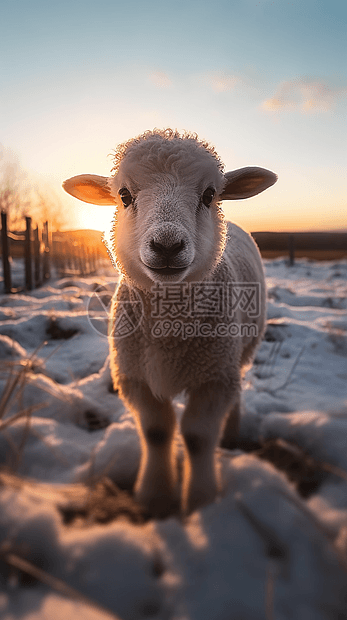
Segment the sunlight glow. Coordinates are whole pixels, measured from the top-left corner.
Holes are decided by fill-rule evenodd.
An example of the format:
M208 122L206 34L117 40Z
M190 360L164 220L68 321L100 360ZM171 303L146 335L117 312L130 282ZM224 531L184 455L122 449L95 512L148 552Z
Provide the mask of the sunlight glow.
M75 200L74 227L78 229L89 229L98 230L102 232L110 230L114 213L114 207L110 206L98 206L91 205Z

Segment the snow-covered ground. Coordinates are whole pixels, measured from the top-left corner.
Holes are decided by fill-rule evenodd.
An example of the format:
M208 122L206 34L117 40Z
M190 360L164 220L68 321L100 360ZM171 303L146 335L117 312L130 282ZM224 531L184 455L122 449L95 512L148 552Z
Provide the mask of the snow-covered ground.
M9 467L0 474L0 619L50 620L119 618L123 620L161 619L184 620L344 620L347 610L347 261L331 262L298 261L291 269L284 259L265 261L269 298L267 331L252 367L244 379L244 407L240 443L248 451L219 449L224 485L222 498L183 521L175 518L135 522L136 510L113 520L95 518L95 510L86 517L68 508L86 503L92 483L106 476L122 489L132 489L139 461L139 443L132 418L112 389L107 359L106 310L117 277L108 269L94 277L56 279L34 292L0 297L0 388L2 395L0 410L0 463ZM283 464L292 453L291 473L299 479L306 467L311 474L306 485L291 482L287 475L269 462L276 449ZM18 558L43 571L37 580L15 567ZM97 604L74 597L67 585ZM248 446L269 448L251 453ZM51 585L43 584L44 575L51 576ZM176 400L178 414L184 402Z

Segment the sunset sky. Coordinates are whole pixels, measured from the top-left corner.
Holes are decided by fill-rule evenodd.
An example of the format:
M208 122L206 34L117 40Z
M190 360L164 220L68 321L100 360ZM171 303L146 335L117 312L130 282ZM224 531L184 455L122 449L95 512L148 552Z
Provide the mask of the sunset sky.
M54 3L43 0L16 0L2 4L0 15L0 143L15 152L24 168L49 180L71 213L71 227L104 229L110 214L106 207L89 207L67 196L60 188L63 180L76 174L93 173L107 176L112 166L110 154L117 144L147 129L169 127L193 131L214 145L228 170L249 165L259 165L275 171L279 177L278 184L251 200L224 203L226 216L249 230L347 230L347 4L346 0L209 0L98 0L60 0Z

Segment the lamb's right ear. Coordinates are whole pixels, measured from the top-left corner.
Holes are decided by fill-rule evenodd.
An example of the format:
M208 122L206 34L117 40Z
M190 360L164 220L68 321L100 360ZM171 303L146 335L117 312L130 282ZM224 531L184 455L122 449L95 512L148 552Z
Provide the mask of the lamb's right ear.
M114 205L115 203L107 183L109 178L96 175L85 174L76 176L64 181L63 186L66 192L79 199L85 202L97 205Z
M269 170L258 167L247 167L228 172L224 175L226 179L226 183L222 193L220 196L220 200L237 200L251 197L260 193L274 184L277 180L277 175Z

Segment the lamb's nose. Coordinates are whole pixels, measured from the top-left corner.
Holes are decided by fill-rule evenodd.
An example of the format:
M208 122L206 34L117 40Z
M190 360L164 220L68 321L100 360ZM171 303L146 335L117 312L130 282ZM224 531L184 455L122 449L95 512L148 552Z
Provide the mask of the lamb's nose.
M157 255L162 256L166 258L171 258L175 256L183 249L184 245L184 241L182 240L174 243L170 243L164 244L159 242L152 239L150 243L151 248Z

